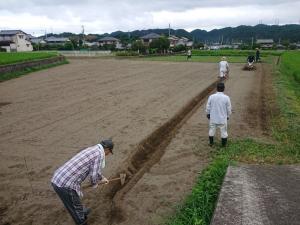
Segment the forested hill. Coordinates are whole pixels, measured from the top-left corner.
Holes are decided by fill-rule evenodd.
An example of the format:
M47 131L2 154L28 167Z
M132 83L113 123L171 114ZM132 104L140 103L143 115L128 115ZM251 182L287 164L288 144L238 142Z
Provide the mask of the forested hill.
M228 27L220 29L215 29L209 32L204 30L197 29L190 32L183 29L170 30L171 35L175 35L181 37L186 37L192 40L203 42L220 42L223 38L223 42L236 42L240 41L249 42L253 39L272 39L278 43L279 39L282 41L287 40L290 42L296 42L300 41L300 25L293 24L280 26L276 25L268 26L270 25L264 25L260 25L252 26L244 26L244 25L232 28L233 27ZM131 32L124 32L120 31L114 32L109 35L119 38L128 38L128 36L134 38L142 36L152 32L159 34L163 34L167 36L169 33L169 29L151 29L147 30L138 30Z
M291 42L295 42L300 41L300 25L296 25L290 24L292 25L285 25L281 26L275 25L270 26L268 25L246 26L240 26L233 28L229 27L221 29L216 29L209 32L201 30L195 30L191 32L192 36L197 40L202 41L218 41L223 38L223 42L230 41L238 41L240 40L249 42L253 39L272 39L277 42L280 40L282 41L287 40Z
M300 42L300 25L296 24L282 25L265 25L262 24L254 26L248 26L242 25L234 28L230 27L208 31L197 29L190 32L183 29L170 30L171 35L175 35L179 37L186 37L192 40L199 42L221 42L223 39L223 43L240 42L240 41L247 42L251 42L253 37L254 42L257 39L272 39L276 42L280 41L282 42L287 41L291 43L294 42ZM168 37L169 29L150 29L146 30L137 30L129 32L118 31L110 33L100 34L89 34L84 36L87 41L95 41L100 38L106 36L112 36L120 39L124 42L137 39L140 37L153 32L153 33L162 34ZM71 33L63 33L59 34L50 34L59 37L73 37L80 36L80 34L76 35Z

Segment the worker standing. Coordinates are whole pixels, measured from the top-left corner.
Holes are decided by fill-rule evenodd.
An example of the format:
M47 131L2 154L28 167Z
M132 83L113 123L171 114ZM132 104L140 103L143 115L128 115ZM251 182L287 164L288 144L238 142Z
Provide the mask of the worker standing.
M101 170L105 167L105 156L112 154L114 144L109 138L108 140L104 140L95 146L89 147L81 151L68 161L62 166L56 170L51 181L51 183L55 191L61 200L77 225L87 225L87 216L90 211L88 208L84 208L81 203L80 199L83 195L81 191L81 184L89 175L91 186L95 188L98 186L98 182L105 183L107 184L109 181L101 174Z
M256 57L255 61L258 62L260 61L260 51L257 47L256 50Z
M229 65L227 61L226 62L226 57L223 56L220 62L219 63L219 68L220 72L219 76L220 80L223 80L228 78L229 72Z
M192 53L190 49L188 49L187 54L187 60L191 59L192 55Z
M219 128L221 132L222 147L226 147L228 135L227 130L227 119L228 121L231 114L231 102L229 97L223 93L225 89L225 84L221 82L217 84L217 91L216 93L209 96L208 101L206 107L206 111L207 117L209 120L209 143L211 147L214 143L214 138L216 130L216 128Z

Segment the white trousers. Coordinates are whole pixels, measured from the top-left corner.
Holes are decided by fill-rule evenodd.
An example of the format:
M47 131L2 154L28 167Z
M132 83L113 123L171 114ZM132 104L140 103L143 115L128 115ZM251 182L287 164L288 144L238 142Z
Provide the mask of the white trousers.
M227 71L220 71L219 77L222 77L220 78L225 77L227 76Z
M227 128L227 121L225 124L221 124L209 123L209 136L215 136L216 130L216 128L219 128L221 133L221 138L226 138L228 137Z

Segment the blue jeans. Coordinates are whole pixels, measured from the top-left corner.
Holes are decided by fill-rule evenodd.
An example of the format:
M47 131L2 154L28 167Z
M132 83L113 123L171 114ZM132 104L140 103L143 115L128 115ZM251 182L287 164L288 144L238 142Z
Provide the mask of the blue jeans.
M52 185L55 191L59 197L62 201L68 211L77 225L87 225L86 220L87 220L87 216L85 212L84 213L84 208L76 191L72 189L69 188L59 187L52 183Z

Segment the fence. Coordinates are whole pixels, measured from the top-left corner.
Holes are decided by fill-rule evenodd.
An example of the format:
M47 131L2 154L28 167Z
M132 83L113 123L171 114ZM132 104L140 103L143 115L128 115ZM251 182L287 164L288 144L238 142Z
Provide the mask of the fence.
M108 56L112 56L112 52L108 50L109 51L58 51L58 53L64 56L69 57L69 56L74 57L95 57Z

